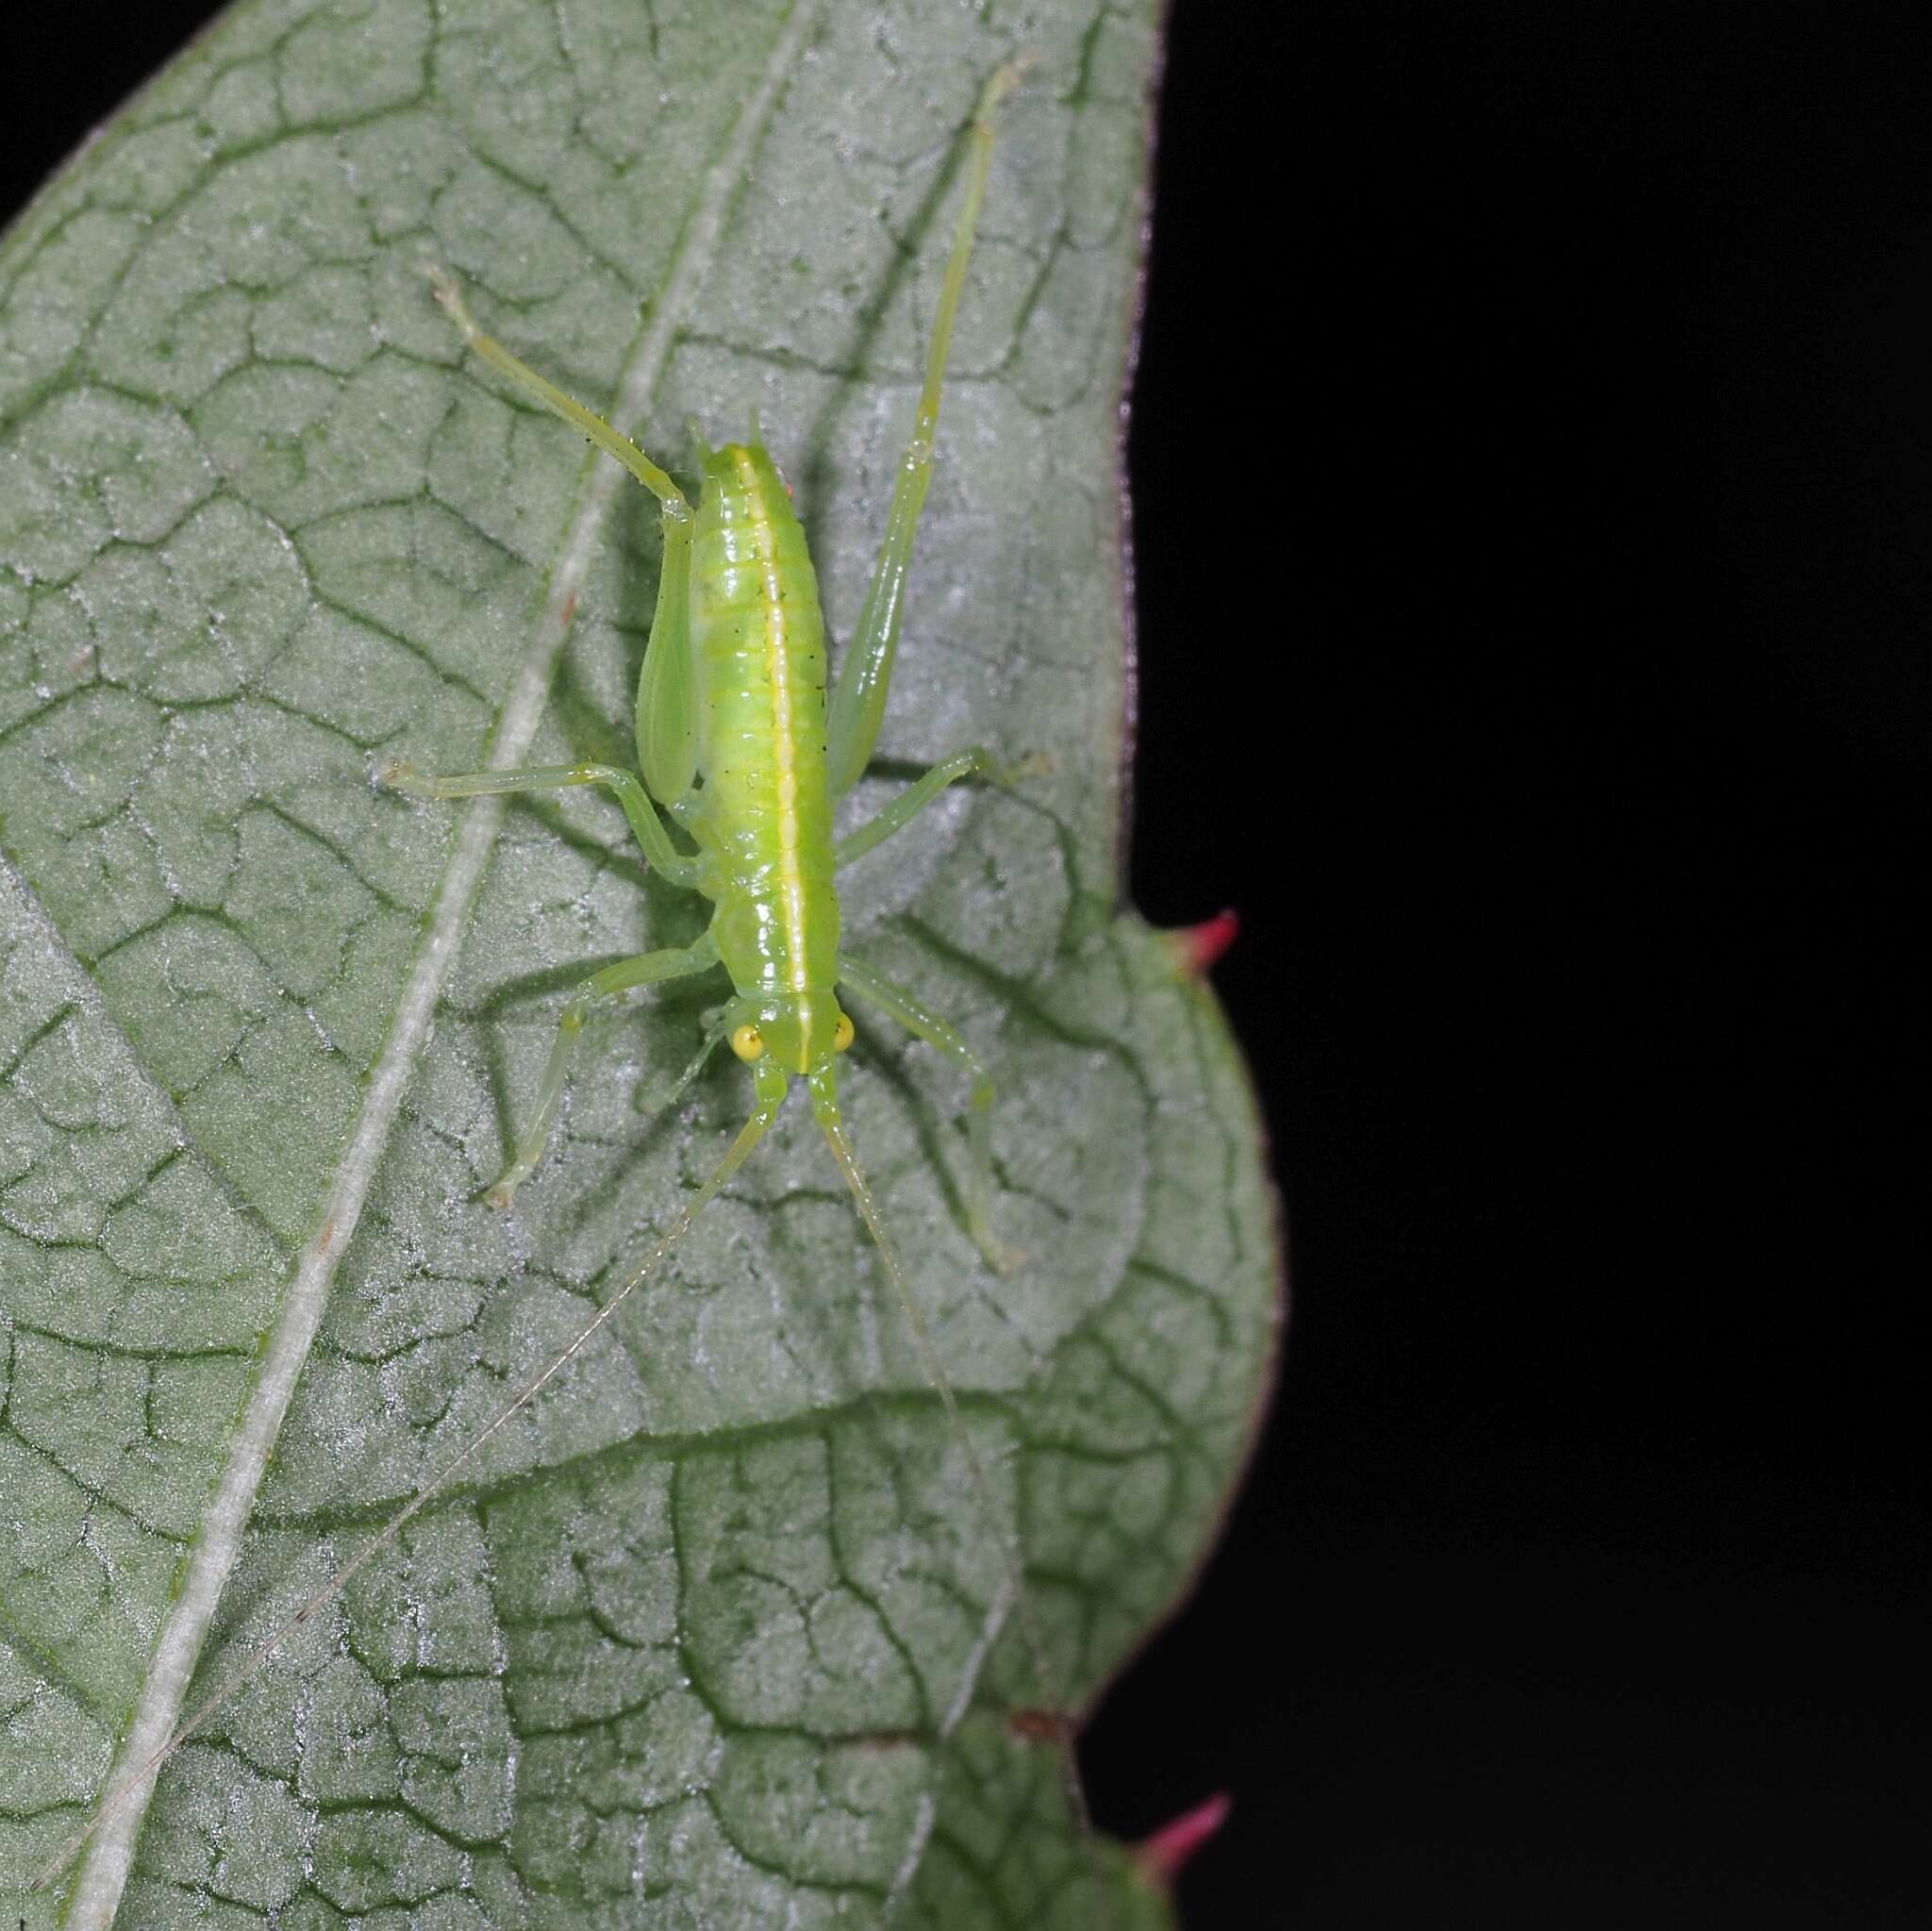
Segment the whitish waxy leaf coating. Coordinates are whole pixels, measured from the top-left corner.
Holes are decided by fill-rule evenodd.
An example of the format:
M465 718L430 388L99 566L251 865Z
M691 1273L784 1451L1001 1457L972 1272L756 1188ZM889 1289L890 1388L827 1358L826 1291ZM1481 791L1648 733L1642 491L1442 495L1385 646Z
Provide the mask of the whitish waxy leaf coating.
M1250 1098L1212 1001L1115 899L1124 685L1115 418L1135 284L1153 0L1112 10L1039 0L987 22L951 0L712 6L249 0L166 73L48 190L0 248L0 1876L27 1923L167 1925L1082 1925L1092 1883L1028 1708L1041 1698L981 1499L803 1104L584 1357L108 1824L52 1889L19 1891L115 1785L585 1322L745 1116L743 1070L727 1058L669 1115L644 1104L688 1059L723 982L676 987L592 1025L554 1149L506 1216L479 1200L536 1086L562 997L591 965L696 936L704 905L643 876L616 807L591 792L452 811L381 791L376 769L628 758L632 696L658 571L655 506L463 357L423 271L453 269L495 334L675 463L687 418L737 436L752 411L798 492L835 637L856 619L917 387L956 140L984 77L1021 49L1036 63L1007 112L957 345L883 754L847 808L868 816L911 768L974 741L1049 765L1012 792L958 791L846 874L845 915L874 962L956 1019L998 1076L999 1231L1032 1259L998 1279L963 1231L958 1078L931 1051L861 1021L844 1102L1035 1593L1060 1689L1084 1700L1174 1599L1200 1556L1254 1419L1275 1323L1274 1246ZM1161 1923L1164 1906L1120 1875L1119 1923Z

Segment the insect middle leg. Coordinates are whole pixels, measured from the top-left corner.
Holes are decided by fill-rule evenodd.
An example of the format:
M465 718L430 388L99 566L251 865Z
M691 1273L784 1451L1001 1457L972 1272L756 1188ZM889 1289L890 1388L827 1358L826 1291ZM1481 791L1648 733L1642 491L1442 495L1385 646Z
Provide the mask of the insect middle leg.
M970 1107L967 1120L969 1165L963 1201L969 1233L991 1266L1001 1274L1011 1272L1025 1257L1002 1243L993 1231L991 1218L993 1181L991 1142L991 1111L995 1096L994 1085L985 1066L955 1026L924 1005L913 993L844 953L838 960L839 984L888 1015L909 1032L932 1045L959 1066L972 1080Z
M663 949L621 960L593 974L579 984L563 1010L539 1095L536 1112L524 1132L517 1139L511 1161L488 1193L491 1205L508 1207L516 1189L538 1165L555 1122L586 1017L592 1001L638 987L692 975L719 963L718 949L708 934L688 947ZM702 1054L679 1083L680 1090L704 1063Z

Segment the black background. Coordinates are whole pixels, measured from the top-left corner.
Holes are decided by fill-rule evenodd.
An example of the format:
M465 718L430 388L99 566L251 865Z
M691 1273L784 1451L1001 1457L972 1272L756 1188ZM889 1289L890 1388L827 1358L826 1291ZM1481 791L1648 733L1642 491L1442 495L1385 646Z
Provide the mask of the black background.
M1836 0L1345 0L1269 7L1176 0L1159 149L1156 236L1132 440L1141 674L1132 890L1157 924L1241 909L1244 934L1214 975L1255 1062L1287 1208L1295 1299L1274 1418L1204 1587L1092 1724L1085 1756L1103 1822L1138 1836L1217 1788L1235 1792L1234 1819L1183 1885L1195 1926L1924 1924L1925 1483L1907 1403L1922 1388L1924 957L1908 940L1927 852L1932 393L1932 8ZM73 4L12 14L1 205L9 208L210 9Z

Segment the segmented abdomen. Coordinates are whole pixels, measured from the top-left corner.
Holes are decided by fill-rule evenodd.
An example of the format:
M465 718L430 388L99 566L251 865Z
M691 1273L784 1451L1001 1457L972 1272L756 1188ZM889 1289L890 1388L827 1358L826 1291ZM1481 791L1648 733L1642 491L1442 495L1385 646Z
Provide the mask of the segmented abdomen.
M780 997L831 987L836 978L839 925L825 778L825 648L816 583L804 535L781 479L761 447L730 444L708 459L691 565L691 617L701 711L704 838L728 874L712 928L736 988Z

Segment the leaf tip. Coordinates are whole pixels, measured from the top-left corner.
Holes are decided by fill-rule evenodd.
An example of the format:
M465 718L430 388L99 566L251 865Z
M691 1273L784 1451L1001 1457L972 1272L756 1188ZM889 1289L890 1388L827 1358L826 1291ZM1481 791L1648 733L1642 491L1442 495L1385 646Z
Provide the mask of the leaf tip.
M1186 977L1204 977L1235 942L1241 929L1238 912L1229 908L1200 924L1173 929L1165 934L1180 973Z
M1134 1846L1130 1856L1144 1880L1158 1889L1170 1889L1182 1870L1222 1829L1232 1807L1232 1795L1224 1790L1211 1796L1161 1827Z

